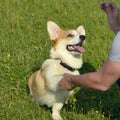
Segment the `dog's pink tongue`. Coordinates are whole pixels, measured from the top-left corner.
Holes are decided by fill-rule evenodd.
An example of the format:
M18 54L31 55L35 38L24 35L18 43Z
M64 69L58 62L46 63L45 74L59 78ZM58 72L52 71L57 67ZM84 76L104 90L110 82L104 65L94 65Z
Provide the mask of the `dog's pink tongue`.
M85 50L83 47L78 46L74 46L74 49L77 51L82 53L86 51Z

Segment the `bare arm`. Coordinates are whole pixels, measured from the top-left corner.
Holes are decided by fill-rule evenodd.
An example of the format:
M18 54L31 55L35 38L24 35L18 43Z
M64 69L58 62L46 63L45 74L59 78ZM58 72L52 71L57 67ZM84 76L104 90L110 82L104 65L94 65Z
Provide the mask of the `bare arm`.
M110 88L116 81L120 76L120 62L114 62L108 59L103 66L100 71L96 72L94 72L86 74L74 76L75 75L66 75L60 82L60 87L65 90L71 90L75 88L76 87L81 87L93 89L104 91Z

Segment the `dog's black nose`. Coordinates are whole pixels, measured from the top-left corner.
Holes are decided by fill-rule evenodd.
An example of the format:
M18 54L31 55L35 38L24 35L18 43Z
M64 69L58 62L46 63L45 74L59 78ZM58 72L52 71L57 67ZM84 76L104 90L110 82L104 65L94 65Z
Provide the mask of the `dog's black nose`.
M78 37L82 40L85 40L85 35L81 35Z

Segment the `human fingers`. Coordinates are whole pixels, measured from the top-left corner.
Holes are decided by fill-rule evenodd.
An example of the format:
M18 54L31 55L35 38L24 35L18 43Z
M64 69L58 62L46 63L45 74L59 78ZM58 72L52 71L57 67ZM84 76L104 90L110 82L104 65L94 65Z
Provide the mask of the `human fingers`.
M106 12L107 15L110 15L112 12L112 8L111 7L112 3L110 2L102 2L100 5L102 10Z
M112 11L117 10L118 10L118 8L115 3L111 2L109 3L110 5L110 7Z
M67 74L64 74L62 79L60 80L59 85L61 89L66 90L67 81L66 76L69 74L65 73Z
M64 74L68 76L64 76L59 83L59 85L61 88L61 89L69 91L73 90L74 86L74 85L71 84L71 79L70 74Z
M119 11L119 9L116 5L115 3L111 2L102 2L100 5L102 10L106 12L107 15L112 15L114 13Z
M106 2L104 2L100 3L100 5L101 9L105 11L106 13Z
M110 3L106 3L106 7L105 5L106 9L106 11L107 15L111 15L112 14L112 10L111 5Z
M66 80L66 79L62 78L64 79L61 79L61 82L60 80L59 85L62 90L66 90L66 91L70 90L70 87Z

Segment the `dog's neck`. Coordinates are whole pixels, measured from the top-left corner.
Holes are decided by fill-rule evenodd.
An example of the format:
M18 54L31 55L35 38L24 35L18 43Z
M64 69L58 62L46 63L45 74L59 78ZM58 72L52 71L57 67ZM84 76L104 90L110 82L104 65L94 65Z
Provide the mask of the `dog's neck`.
M54 51L53 47L50 52L50 57L53 59L60 59L62 62L63 63L67 65L68 66L69 66L74 69L78 69L82 67L82 55L76 56L70 55L72 54L64 53L62 52L58 53L55 51Z
M73 68L65 63L64 64L61 60L60 65L61 65L65 68L72 72L74 72L76 69Z

